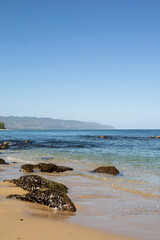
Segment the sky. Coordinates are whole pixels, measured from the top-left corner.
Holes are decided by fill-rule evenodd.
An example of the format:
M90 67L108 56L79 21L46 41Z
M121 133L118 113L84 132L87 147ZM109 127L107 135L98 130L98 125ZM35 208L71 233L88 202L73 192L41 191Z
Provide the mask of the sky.
M0 116L28 116L45 117L96 122L113 125L117 129L160 129L160 0L26 0L0 0L0 99L1 103L0 110Z

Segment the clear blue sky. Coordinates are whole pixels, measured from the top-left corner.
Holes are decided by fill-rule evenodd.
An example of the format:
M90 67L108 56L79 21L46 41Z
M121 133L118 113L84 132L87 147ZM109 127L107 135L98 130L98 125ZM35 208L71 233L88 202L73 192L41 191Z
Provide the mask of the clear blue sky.
M77 120L99 122L103 124L111 124L118 128L160 128L160 0L154 0L31 0L0 0L0 98L1 102L0 111L0 116L26 116L49 117L63 119L73 119Z

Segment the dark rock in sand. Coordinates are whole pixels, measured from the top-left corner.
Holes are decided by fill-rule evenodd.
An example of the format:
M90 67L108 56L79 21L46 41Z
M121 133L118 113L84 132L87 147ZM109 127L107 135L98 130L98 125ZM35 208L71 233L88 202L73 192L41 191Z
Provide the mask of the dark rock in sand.
M16 184L16 186L20 187L25 190L30 191L36 190L39 189L46 189L56 190L60 192L67 192L67 190L68 188L64 185L60 183L55 182L44 178L37 175L25 175L27 176L22 176L18 179L9 180L5 180L5 181L10 182Z
M52 208L55 208L62 211L66 211L75 212L76 210L75 206L66 194L65 192L61 192L54 190L48 189L46 190L35 190L26 194L22 195L16 195L18 194L6 196L8 197L6 198L16 199L20 199L20 200L32 202L37 203L48 206Z
M22 165L21 168L21 170L22 168L24 172L32 173L34 168L34 165L30 164L24 164L26 165Z
M119 174L119 170L115 167L113 166L101 166L99 167L92 172L101 173L103 173L115 175Z
M4 159L0 158L0 164L10 165L8 164L10 163L7 163Z

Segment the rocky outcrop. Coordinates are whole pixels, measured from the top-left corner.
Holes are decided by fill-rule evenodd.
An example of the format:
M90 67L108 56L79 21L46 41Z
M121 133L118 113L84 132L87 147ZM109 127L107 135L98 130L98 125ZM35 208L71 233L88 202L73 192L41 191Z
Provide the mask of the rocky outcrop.
M23 176L18 179L9 180L9 182L16 184L16 186L23 188L25 190L29 191L28 193L23 195L13 194L12 194L6 197L12 199L20 199L20 200L32 202L37 203L51 207L62 211L66 211L75 212L76 208L73 203L67 195L66 193L68 188L64 185L47 179L45 179L37 175L29 175L27 176Z
M36 165L26 164L21 166L21 169L23 169L23 171L28 172L34 172L32 171L37 170L43 172L59 172L70 171L74 169L72 168L63 166L59 166L51 163L40 163Z
M22 195L13 194L8 196L7 197L7 198L16 199L20 199L20 200L32 202L37 203L51 207L62 211L66 211L75 212L76 210L75 206L74 205L70 199L66 194L65 192L60 192L55 190L51 190L50 189L46 190L35 190L26 194Z
M147 138L152 139L160 139L160 136L153 136L155 137L150 136Z
M94 172L99 173L104 173L109 174L116 175L120 173L118 169L116 167L112 166L101 166L96 169L92 171Z
M7 163L4 159L0 158L0 164L10 165L8 164L10 163Z
M27 191L31 191L39 189L46 189L46 188L59 191L60 192L67 192L67 190L68 188L64 185L60 183L55 182L44 178L37 175L25 175L27 176L22 176L18 179L9 180L5 180L5 181L10 182L16 184L17 187L21 187L23 189Z

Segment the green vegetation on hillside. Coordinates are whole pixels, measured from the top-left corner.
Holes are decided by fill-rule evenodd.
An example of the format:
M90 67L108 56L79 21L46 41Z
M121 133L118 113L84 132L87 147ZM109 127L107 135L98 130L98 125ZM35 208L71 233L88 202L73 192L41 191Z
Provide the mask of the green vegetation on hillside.
M114 127L110 125L103 125L98 123L90 122L86 122L71 120L66 120L47 118L25 117L13 117L15 116L6 117L0 116L0 122L5 122L5 125L7 129L30 129L57 130L71 130L71 129L75 130L102 129L114 129Z
M5 125L4 122L0 122L0 129L5 129Z

